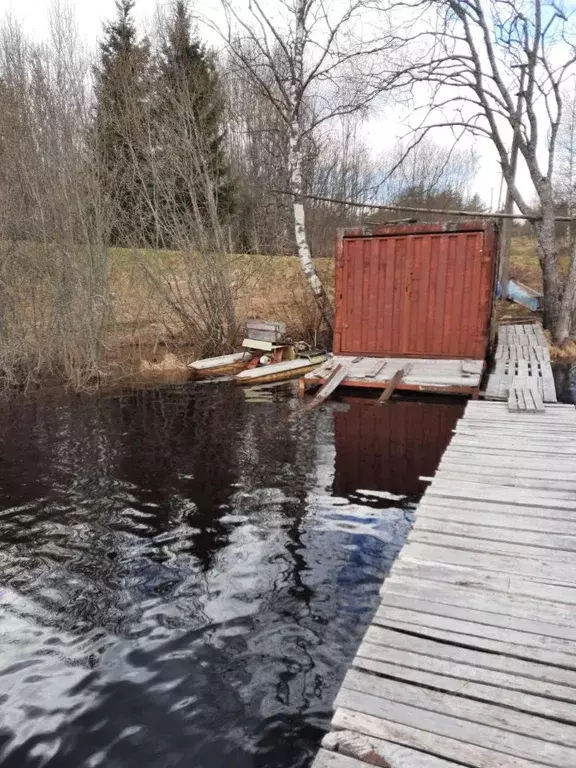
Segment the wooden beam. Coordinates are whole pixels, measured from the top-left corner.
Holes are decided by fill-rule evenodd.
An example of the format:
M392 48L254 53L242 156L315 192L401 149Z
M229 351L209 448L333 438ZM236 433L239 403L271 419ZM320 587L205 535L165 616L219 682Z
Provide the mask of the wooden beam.
M308 194L300 195L306 199L322 202L365 209L431 214L449 216L460 216L475 219L489 219L495 221L502 219L515 219L533 221L540 221L543 217L536 213L531 214L511 213L489 213L478 211L469 211L450 209L441 209L396 205L373 204L337 198ZM564 216L555 216L555 221L567 222L576 221L576 217ZM289 196L294 196L294 192L283 190L273 190L274 193Z
M325 383L315 396L313 400L305 407L308 409L312 409L324 402L335 390L347 376L349 370L349 366L341 364L338 364L331 373Z
M378 405L383 405L389 401L396 388L400 383L405 374L409 371L409 366L405 366L404 368L398 369L391 379L389 381L386 388L378 400Z

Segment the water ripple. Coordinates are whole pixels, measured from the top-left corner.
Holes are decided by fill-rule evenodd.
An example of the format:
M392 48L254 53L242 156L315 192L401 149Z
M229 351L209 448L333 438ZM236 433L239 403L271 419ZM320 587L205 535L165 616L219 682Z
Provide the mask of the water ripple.
M352 402L347 410L326 408L302 415L297 401L282 397L261 403L248 401L238 389L226 387L145 391L107 399L71 398L14 401L0 405L0 574L0 759L2 766L71 768L167 766L299 768L309 765L330 718L333 699L376 604L379 586L410 529L420 474L429 474L448 439L460 407L406 403L375 410L371 403ZM369 491L386 491L393 496L370 496Z

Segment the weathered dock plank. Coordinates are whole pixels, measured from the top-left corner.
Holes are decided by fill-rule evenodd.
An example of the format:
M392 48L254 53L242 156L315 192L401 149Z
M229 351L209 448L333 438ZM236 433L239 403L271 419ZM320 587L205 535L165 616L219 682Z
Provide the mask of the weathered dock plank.
M545 403L556 403L557 399L551 366L548 343L540 324L526 324L510 325L500 324L498 328L498 342L495 350L493 367L488 376L485 392L485 397L492 400L507 400L510 412L541 413Z
M333 719L333 727L341 729L351 729L372 739L386 739L419 750L423 753L435 756L441 756L458 761L458 765L472 766L476 768L493 768L504 766L508 768L529 768L542 767L542 763L505 754L501 750L464 742L459 736L458 721L453 728L447 728L445 721L435 730L426 730L427 721L423 716L419 725L413 726L403 722L405 710L398 708L398 716L390 719L381 716L377 717L345 708L338 708Z
M338 706L367 715L425 730L462 741L464 731L468 743L489 748L520 759L536 761L538 765L560 766L564 768L573 768L576 763L576 751L570 747L532 737L528 734L515 731L509 722L498 724L498 715L504 715L504 707L495 707L489 724L485 723L486 708L473 700L460 696L449 702L449 697L435 692L431 695L426 689L400 683L393 685L391 681L372 675L363 675L361 682L355 678L351 681L347 679L337 698ZM371 691L376 691L377 695L352 689L349 685L353 684ZM492 766L508 766L509 762L495 762ZM462 702L470 701L470 708L463 707Z
M405 546L381 590L380 603L338 695L332 726L350 737L327 738L313 768L354 768L369 764L396 767L460 765L477 768L547 766L576 767L576 479L576 408L547 402L544 412L509 412L506 402L470 402L434 477L419 506L414 526ZM505 334L529 347L530 340L542 341L541 331L515 328ZM409 752L393 753L393 745ZM355 742L363 747L355 754Z
M360 761L348 755L361 752L364 759L369 761L373 765L385 766L389 768L456 768L456 764L421 753L409 748L380 739L371 740L353 731L343 731L328 733L322 742L325 749L320 749L318 766L338 768L359 768L366 765L366 761Z
M301 390L305 391L308 386L325 385L336 365L345 366L348 372L341 385L379 390L386 390L400 369L405 373L395 384L397 390L425 391L460 394L478 396L481 380L485 365L484 360L476 360L385 357L372 358L364 356L356 358L350 355L337 355L301 379Z

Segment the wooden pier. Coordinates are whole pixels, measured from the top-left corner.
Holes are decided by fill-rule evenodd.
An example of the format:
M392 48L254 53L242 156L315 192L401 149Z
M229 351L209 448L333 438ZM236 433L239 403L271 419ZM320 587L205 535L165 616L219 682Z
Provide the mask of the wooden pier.
M470 401L417 512L415 525L381 592L380 603L336 700L332 726L314 763L314 768L359 768L370 765L392 768L534 768L538 766L576 767L576 461L576 409L571 405L547 404L543 413L511 412L507 403Z
M476 360L387 357L351 356L337 355L304 377L300 381L300 393L304 394L307 388L322 386L328 382L333 371L338 367L345 372L345 376L338 382L342 386L385 390L393 380L401 374L395 385L395 389L409 391L464 395L478 397L484 366L484 360Z
M467 359L382 357L336 355L300 379L299 387L301 396L310 388L323 387L321 400L325 399L339 386L380 390L397 390L461 395L492 400L507 400L510 411L543 412L545 404L557 402L548 344L540 324L502 324L498 326L498 338L491 367L486 377L485 391L481 391L485 360Z

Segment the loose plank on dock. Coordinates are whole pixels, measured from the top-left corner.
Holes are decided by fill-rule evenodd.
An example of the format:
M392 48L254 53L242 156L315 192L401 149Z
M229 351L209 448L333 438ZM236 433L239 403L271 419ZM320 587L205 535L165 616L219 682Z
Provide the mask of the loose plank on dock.
M316 394L314 398L307 406L308 409L314 408L323 402L333 393L346 377L349 369L348 365L340 363L337 363L322 387Z
M524 411L534 413L545 411L544 403L538 386L527 377L516 376L512 382L509 392L508 405L508 409L513 412L518 411Z
M389 381L384 391L378 400L378 405L383 405L390 400L396 388L400 383L405 375L410 369L409 364L404 367L397 370Z
M379 765L391 768L438 768L455 765L477 768L533 768L537 766L576 767L576 531L576 409L570 405L547 404L545 413L510 412L506 403L470 401L433 480L422 499L410 537L381 590L381 601L337 697L331 733L326 736L313 768L359 768L363 765ZM538 330L521 333L516 325L509 337L540 339Z

